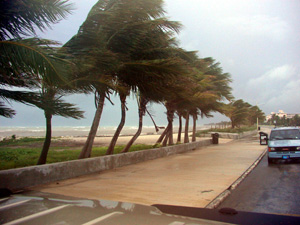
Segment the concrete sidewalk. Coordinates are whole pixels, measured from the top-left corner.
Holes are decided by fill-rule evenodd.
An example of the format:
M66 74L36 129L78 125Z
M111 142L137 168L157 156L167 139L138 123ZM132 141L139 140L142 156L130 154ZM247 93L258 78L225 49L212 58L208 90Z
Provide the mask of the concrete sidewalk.
M205 207L238 180L258 159L264 153L266 146L259 145L259 138L256 136L219 144L200 148L188 153L176 155L148 161L111 170L45 185L32 188L32 190L90 199L103 199L148 205L157 204L162 204L186 206L199 207Z

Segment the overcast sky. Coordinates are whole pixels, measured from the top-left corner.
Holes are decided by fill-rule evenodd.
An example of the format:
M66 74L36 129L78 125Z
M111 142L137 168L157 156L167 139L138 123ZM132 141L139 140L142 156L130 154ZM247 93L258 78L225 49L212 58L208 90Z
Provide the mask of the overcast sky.
M299 16L300 6L299 0L188 0L165 0L165 9L170 20L178 21L182 23L184 27L178 37L181 46L187 50L197 50L200 57L212 57L221 63L224 71L230 73L233 80L232 86L235 99L242 99L253 105L257 105L267 114L281 109L288 113L300 113L300 20ZM41 37L59 41L64 43L77 33L79 27L85 19L88 12L98 0L69 0L75 3L76 9L68 18L54 25L52 29L40 35ZM0 117L0 126L44 126L45 122L43 112L35 108L13 103L12 107L17 111L17 115L12 119L5 119ZM53 126L90 126L95 112L93 97L82 95L68 96L68 101L75 103L85 112L85 119L79 121L54 116ZM116 126L120 119L120 102L114 98L115 106L106 103L100 125L107 126ZM128 103L129 110L126 126L137 126L137 107L133 98ZM163 125L167 123L165 116L165 110L163 106L153 105L151 109L159 125ZM217 115L213 118L201 120L201 124L229 119L223 116ZM150 119L145 117L145 125L151 125Z

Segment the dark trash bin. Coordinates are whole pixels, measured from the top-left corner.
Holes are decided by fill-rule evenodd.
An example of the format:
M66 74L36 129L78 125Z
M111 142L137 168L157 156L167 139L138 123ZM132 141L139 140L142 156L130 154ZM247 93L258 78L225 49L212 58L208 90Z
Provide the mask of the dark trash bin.
M211 134L212 138L212 144L218 144L219 140L218 142L219 136L219 134L217 133L213 133Z
M259 132L260 138L260 145L267 145L268 143L268 134L263 132Z

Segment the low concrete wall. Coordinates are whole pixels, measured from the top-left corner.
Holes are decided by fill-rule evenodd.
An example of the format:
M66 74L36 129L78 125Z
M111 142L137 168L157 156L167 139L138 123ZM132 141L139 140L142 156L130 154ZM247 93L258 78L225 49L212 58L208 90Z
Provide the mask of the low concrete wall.
M251 131L240 133L241 134L235 133L225 133L217 132L218 133L220 138L233 139L240 139L244 137L256 134L259 131L253 130L255 131ZM208 134L203 134L199 137L211 137L211 133L216 133L216 132L212 132Z
M0 171L0 188L7 188L13 191L19 190L33 186L39 185L80 176L115 168L158 158L181 153L193 150L199 147L206 146L211 144L211 139L201 141L165 147L161 148L140 151L93 158L56 163L38 166L34 166L22 168Z

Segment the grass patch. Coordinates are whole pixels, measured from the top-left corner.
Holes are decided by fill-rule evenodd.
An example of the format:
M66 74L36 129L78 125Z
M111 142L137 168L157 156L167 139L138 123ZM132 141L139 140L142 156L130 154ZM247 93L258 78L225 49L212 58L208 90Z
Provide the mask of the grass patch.
M30 141L27 139L22 141L16 142L12 140L6 144L2 144L0 147L0 170L10 169L36 165L38 159L41 152L41 148L34 148L24 145L24 143L28 143L32 144L45 140L43 139L35 138ZM47 159L47 163L53 163L74 160L78 159L81 150L70 147L51 147L49 151ZM94 147L92 151L92 157L97 157L105 155L107 147ZM130 148L129 152L144 150L153 148L153 145L144 145L140 144L138 145L134 145ZM125 146L115 146L115 154L120 153ZM14 148L11 146L14 145Z
M241 133L249 131L252 131L257 129L256 126L251 126L253 127L249 127L233 128L235 129L231 128L226 128L222 129L218 128L214 129L215 128L211 129L198 131L196 132L196 136L199 137L202 135L200 134L207 134L212 132L229 133Z

